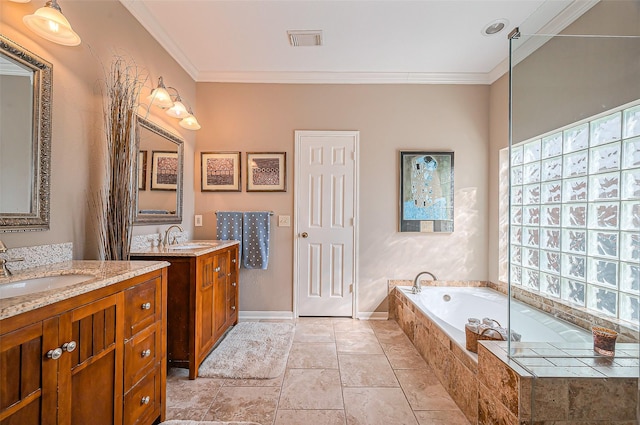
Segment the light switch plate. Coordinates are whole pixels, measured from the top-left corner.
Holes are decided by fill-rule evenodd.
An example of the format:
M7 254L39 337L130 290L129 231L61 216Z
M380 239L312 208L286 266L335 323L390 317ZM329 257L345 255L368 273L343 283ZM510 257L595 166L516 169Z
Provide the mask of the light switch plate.
M197 227L201 227L203 225L202 222L202 215L195 215L194 222L194 226Z
M290 227L291 225L290 220L290 216L288 215L279 215L278 218L278 226L281 227Z

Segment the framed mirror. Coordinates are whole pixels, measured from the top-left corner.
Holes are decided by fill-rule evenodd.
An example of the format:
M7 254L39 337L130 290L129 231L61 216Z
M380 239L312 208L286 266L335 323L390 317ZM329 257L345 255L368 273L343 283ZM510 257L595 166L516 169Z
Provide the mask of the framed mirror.
M135 225L178 223L182 222L183 183L184 140L150 121L138 115L136 126L138 149L138 154L136 180L137 187Z
M50 179L52 70L52 64L5 37L0 35L0 232L48 230L50 219Z

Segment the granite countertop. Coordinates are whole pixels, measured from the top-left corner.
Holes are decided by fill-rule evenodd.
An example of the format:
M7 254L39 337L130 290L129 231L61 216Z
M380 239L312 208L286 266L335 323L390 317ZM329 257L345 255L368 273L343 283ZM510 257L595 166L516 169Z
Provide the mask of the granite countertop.
M77 274L93 276L83 282L59 288L4 299L0 299L0 320L45 306L82 294L120 282L137 276L157 270L170 265L167 261L84 261L77 260L57 263L23 270L15 273L11 276L6 278L0 278L0 293L4 284L35 278Z
M195 257L236 245L240 242L233 240L194 240L166 247L150 247L146 249L131 251L131 256L142 257ZM184 249L188 246L202 245L197 247Z

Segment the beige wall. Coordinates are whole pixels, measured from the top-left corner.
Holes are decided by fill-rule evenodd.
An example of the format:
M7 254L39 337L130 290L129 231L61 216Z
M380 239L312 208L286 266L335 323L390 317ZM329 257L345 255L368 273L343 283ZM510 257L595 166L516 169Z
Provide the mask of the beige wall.
M204 215L204 227L196 228L195 237L210 238L215 236L215 210L273 210L278 215L293 215L294 130L360 130L360 163L359 186L360 213L359 264L359 312L386 311L387 280L391 278L412 279L420 270L430 270L441 279L482 280L487 278L487 231L489 104L489 86L401 85L303 85L198 83L198 111L204 128L197 134L196 160L195 213ZM455 232L451 234L417 234L397 232L399 171L398 166L398 150L455 150ZM241 311L292 311L293 228L273 227L270 265L267 271L241 271ZM200 151L243 151L243 193L228 193L199 192L199 155ZM245 193L245 154L249 151L287 151L287 193Z
M104 174L101 160L103 149L102 105L98 82L104 78L103 66L108 68L115 53L133 59L139 68L146 69L151 79L147 84L147 92L161 74L166 83L179 89L183 98L195 104L195 83L160 46L117 0L101 1L81 1L67 0L62 3L63 12L82 39L82 45L75 47L64 47L45 40L32 33L22 22L22 17L33 12L45 3L37 1L22 4L0 0L0 33L49 61L53 64L51 224L49 231L22 233L0 233L0 238L10 248L73 241L75 258L97 258L95 233L90 220L87 195L96 189ZM181 134L186 140L185 182L187 189L193 186L193 153L196 135L179 127L176 120L159 115L163 126ZM192 226L193 206L193 191L186 190L184 202L185 207L183 224L188 228ZM157 231L160 226L146 226L134 229L136 233L149 233Z

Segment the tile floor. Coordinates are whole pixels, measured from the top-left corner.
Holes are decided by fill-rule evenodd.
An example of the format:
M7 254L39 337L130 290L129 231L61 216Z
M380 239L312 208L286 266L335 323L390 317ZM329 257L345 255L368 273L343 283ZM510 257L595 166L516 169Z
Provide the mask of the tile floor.
M189 382L185 369L169 369L167 388L167 419L181 419L223 421L253 421L265 425L390 425L465 425L469 423L395 321L363 321L347 319L313 318L299 318L296 324L294 340L289 356L285 373L280 377L268 380L240 380L201 378Z

